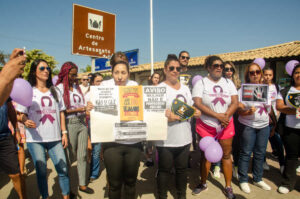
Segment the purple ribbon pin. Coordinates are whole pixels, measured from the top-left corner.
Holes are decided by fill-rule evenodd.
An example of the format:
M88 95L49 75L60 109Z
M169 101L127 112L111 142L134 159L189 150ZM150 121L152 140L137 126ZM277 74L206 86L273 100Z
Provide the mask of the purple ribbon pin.
M261 116L264 111L267 115L267 111L264 106L260 106L256 108L259 108L259 112L258 112Z
M51 114L45 114L40 120L42 123L43 124L45 123L48 118L49 120L53 125L53 121L55 120ZM52 102L51 98L47 96L43 96L41 99L41 101L42 107L46 107L44 101L46 99L50 100L49 101L49 106L47 107L51 107L52 106ZM48 111L44 111L43 109L42 113L46 112Z
M214 92L217 97L211 102L215 105L219 102L222 104L223 107L225 103L226 105L226 103L222 97L219 96L222 96L223 90L221 86L217 85L218 86L214 86L213 89ZM216 88L219 88L219 92L218 92Z

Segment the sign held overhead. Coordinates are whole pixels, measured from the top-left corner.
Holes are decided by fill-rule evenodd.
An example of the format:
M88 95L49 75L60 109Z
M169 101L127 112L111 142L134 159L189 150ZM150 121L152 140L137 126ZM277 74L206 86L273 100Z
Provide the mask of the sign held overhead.
M73 4L73 16L72 39L72 54L80 55L84 55L94 57L103 57L107 58L111 57L115 50L115 23L116 15L110 13L83 6L77 4Z

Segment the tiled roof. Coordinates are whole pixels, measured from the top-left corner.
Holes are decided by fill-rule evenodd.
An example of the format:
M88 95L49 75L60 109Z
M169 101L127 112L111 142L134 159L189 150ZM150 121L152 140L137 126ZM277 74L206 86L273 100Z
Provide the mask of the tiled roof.
M225 61L230 61L235 62L242 61L253 60L256 58L266 58L264 59L276 58L296 56L300 56L300 41L292 41L294 42L290 42L271 46L260 48L249 50L237 52L233 52L220 54L216 54L219 56ZM189 64L191 67L204 64L204 61L207 56L200 56L198 57L191 57ZM132 73L137 72L148 71L152 68L151 67L149 63L145 64L142 64L131 68L130 72ZM164 61L160 61L162 62L158 62L154 63L154 70L158 69L162 69L164 65ZM110 74L110 71L106 71L108 72L104 72L104 74ZM82 75L81 73L80 76Z
M216 54L219 56L225 61L230 61L234 62L241 61L253 60L256 58L266 58L264 59L275 58L285 57L296 56L300 56L300 41L292 41L294 42L290 42L276 45L272 46L254 49L245 51L226 53L220 54ZM207 56L201 56L197 57L191 57L190 61L189 62L189 66L203 65L204 61ZM143 71L150 70L150 64L141 64L143 65L138 65L138 66L131 69L131 72L139 72ZM154 63L154 70L163 68L164 62L162 61L163 62L158 62Z

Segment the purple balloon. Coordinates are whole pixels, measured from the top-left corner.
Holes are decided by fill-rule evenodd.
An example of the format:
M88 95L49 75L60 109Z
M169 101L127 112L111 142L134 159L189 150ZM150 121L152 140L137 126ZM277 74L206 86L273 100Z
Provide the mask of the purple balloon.
M265 66L265 60L262 58L257 58L252 62L258 64L261 68L262 70Z
M193 77L192 82L192 86L194 87L197 82L202 79L202 76L201 75L197 75Z
M214 142L207 147L205 151L205 157L208 161L212 163L216 163L220 161L222 159L223 153L222 149L219 143L215 141L216 142Z
M295 60L292 60L288 62L287 63L285 66L286 71L291 77L292 73L292 72L294 68L298 63L299 65L299 61Z
M213 137L207 136L203 138L202 138L199 143L199 146L202 151L205 151L214 141L215 143L215 139Z
M58 80L58 76L57 75L53 77L52 80L53 85L56 85L56 83Z
M33 91L31 85L25 80L21 78L18 78L14 80L14 82L12 90L10 94L10 97L17 103L27 107L31 105L32 103Z

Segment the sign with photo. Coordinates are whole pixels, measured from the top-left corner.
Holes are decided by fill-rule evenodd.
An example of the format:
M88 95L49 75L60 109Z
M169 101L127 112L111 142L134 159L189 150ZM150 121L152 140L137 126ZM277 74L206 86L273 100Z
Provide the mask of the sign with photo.
M124 140L165 140L167 137L167 118L165 117L166 101L166 87L144 86L114 86L110 87L104 86L91 86L91 102L93 103L94 107L90 114L91 134L91 139L92 143L103 142L112 142Z
M270 103L268 95L268 85L264 84L242 84L241 89L240 101L245 102L256 102L265 103L269 104Z
M173 113L179 116L180 116L181 120L183 121L188 119L194 115L195 111L195 109L184 102L177 99L174 99L172 105L172 107L171 108Z
M287 99L288 97L288 101L292 107L293 106L295 108L299 108L300 106L300 93L290 93L289 95L288 93Z

